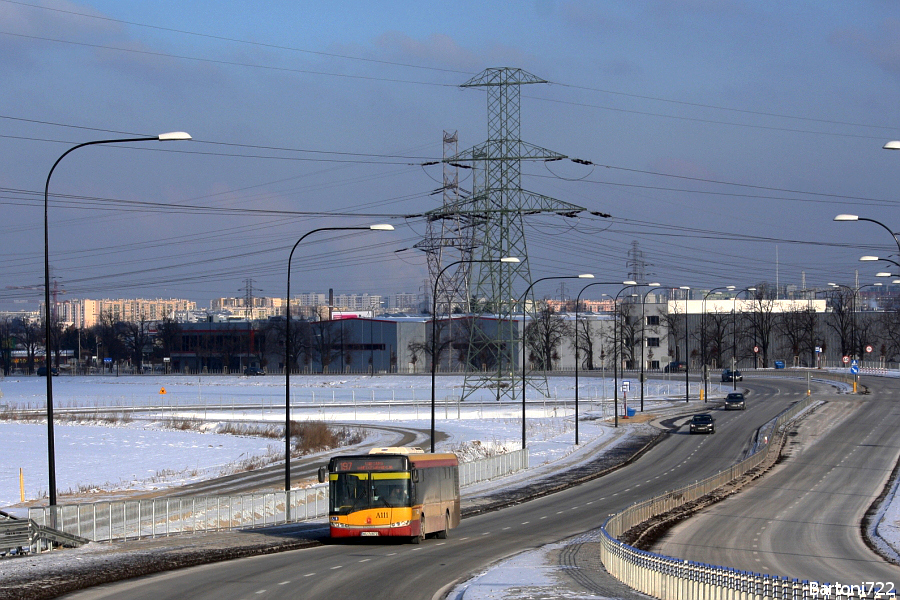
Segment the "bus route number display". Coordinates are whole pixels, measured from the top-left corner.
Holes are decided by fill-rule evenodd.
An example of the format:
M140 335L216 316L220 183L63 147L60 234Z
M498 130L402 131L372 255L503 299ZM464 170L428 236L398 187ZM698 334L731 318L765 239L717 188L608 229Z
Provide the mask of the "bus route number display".
M366 471L374 472L383 471L401 471L406 470L406 462L405 457L383 457L379 458L363 457L349 457L336 460L333 472Z

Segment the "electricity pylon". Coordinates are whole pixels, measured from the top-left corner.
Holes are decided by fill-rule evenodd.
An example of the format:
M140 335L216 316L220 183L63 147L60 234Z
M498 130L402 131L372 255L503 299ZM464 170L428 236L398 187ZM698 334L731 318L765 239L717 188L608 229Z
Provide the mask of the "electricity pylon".
M495 390L497 400L516 397L516 381L527 383L548 395L546 375L518 373L522 355L526 350L518 330L517 315L536 313L535 302L521 299L525 306L518 305L519 297L532 283L524 227L524 216L532 214L553 213L574 217L585 208L524 190L521 185L521 164L523 160L554 161L568 157L520 140L520 87L524 84L548 83L520 69L492 68L484 71L460 87L486 87L488 98L488 140L444 160L445 164L469 164L473 170L474 192L472 199L459 200L427 213L428 221L435 221L454 217L464 219L475 229L476 262L472 263L471 296L472 313L483 317L472 319L463 399L482 387ZM499 263L502 257L518 257L520 263Z

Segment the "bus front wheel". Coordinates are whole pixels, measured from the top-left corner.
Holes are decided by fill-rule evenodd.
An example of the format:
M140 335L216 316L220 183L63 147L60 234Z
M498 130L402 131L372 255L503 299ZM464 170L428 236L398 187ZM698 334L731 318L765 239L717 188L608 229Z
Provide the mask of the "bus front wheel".
M420 518L420 530L418 534L411 537L411 542L414 544L419 544L425 537L425 523L424 514Z

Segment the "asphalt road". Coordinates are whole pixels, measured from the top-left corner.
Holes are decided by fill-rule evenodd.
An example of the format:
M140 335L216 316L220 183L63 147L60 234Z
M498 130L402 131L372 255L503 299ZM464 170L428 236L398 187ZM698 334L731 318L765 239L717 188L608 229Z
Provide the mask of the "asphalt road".
M866 378L871 394L830 397L827 404L795 426L783 459L772 472L752 487L681 524L655 546L654 551L671 556L754 571L832 583L859 584L864 581L900 582L900 567L886 563L864 544L858 525L867 509L882 490L900 455L900 381L888 378Z
M673 419L673 426L679 426L639 460L602 478L498 511L466 518L447 540L427 540L421 545L390 543L327 543L315 548L191 568L94 588L69 596L73 598L121 598L157 600L165 598L186 598L225 600L233 598L388 598L429 599L439 596L442 591L508 556L599 527L608 514L621 510L628 504L710 475L742 458L751 444L756 428L805 395L807 383L794 380L771 382L747 380L743 386L750 389L747 411L716 411L717 434L697 437L687 433L686 418ZM814 385L814 393L831 399L835 396L829 387ZM707 409L715 405L711 404L694 408Z

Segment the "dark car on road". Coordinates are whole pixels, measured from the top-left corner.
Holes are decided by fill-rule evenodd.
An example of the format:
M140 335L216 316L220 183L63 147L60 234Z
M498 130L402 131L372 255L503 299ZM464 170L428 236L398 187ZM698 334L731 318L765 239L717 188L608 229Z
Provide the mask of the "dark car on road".
M666 373L683 372L687 371L687 366L685 362L677 361L679 362L671 362L664 368L664 372Z
M695 414L692 418L689 430L691 434L696 433L707 433L711 434L715 433L715 421L712 415L708 413L704 413L700 414Z
M266 374L264 370L260 368L256 367L247 367L244 371L244 375L249 376L261 376Z
M743 393L737 392L731 392L726 397L724 406L725 410L745 410L745 399Z
M42 366L37 368L37 376L47 376L47 368L44 366ZM52 376L58 376L59 372L58 368L52 366L51 371Z
M721 382L727 382L742 381L742 375L739 370L723 369L721 376Z

